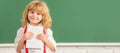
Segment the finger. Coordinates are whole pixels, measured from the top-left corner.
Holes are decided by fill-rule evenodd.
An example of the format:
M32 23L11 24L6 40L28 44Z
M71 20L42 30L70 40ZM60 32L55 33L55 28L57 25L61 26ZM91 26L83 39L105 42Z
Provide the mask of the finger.
M43 36L39 35L38 34L37 39L41 40L43 38L41 37Z
M33 37L33 35L31 35L30 38L31 40Z
M31 31L29 34L33 35L33 33Z

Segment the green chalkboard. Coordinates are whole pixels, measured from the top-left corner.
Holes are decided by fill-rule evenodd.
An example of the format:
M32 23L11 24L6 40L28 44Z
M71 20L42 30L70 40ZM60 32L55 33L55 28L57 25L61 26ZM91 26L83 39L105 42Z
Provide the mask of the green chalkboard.
M120 0L44 0L47 4L49 8L51 16L53 21L52 28L56 42L120 42ZM0 0L0 43L13 43L14 41L15 35L16 37L16 32L19 27L21 27L21 19L23 11L25 7L31 0Z

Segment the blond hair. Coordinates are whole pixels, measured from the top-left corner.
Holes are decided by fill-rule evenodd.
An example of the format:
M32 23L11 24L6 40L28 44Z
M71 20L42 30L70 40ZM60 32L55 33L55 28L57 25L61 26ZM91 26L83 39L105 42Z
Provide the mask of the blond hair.
M26 6L26 8L23 13L22 23L22 27L26 27L27 25L28 22L29 24L28 15L29 10L33 10L38 11L41 13L42 17L42 19L40 23L42 24L44 28L50 28L52 24L52 20L50 15L49 10L45 2L37 0L35 0L31 2Z

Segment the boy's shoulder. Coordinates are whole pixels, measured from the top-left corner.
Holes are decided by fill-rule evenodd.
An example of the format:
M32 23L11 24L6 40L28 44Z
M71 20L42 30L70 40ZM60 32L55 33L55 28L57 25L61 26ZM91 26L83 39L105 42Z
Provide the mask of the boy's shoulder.
M52 29L51 28L47 28L46 31L48 33L53 33Z
M25 28L22 27L18 28L17 32L18 31L23 31L24 29Z
M46 30L51 30L51 28L47 28Z

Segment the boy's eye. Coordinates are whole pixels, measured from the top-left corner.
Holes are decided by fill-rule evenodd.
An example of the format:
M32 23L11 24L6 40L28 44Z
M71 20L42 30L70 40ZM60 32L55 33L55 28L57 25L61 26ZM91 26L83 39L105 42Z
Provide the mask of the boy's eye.
M40 15L40 13L37 13L37 15Z
M32 14L35 12L31 11Z

